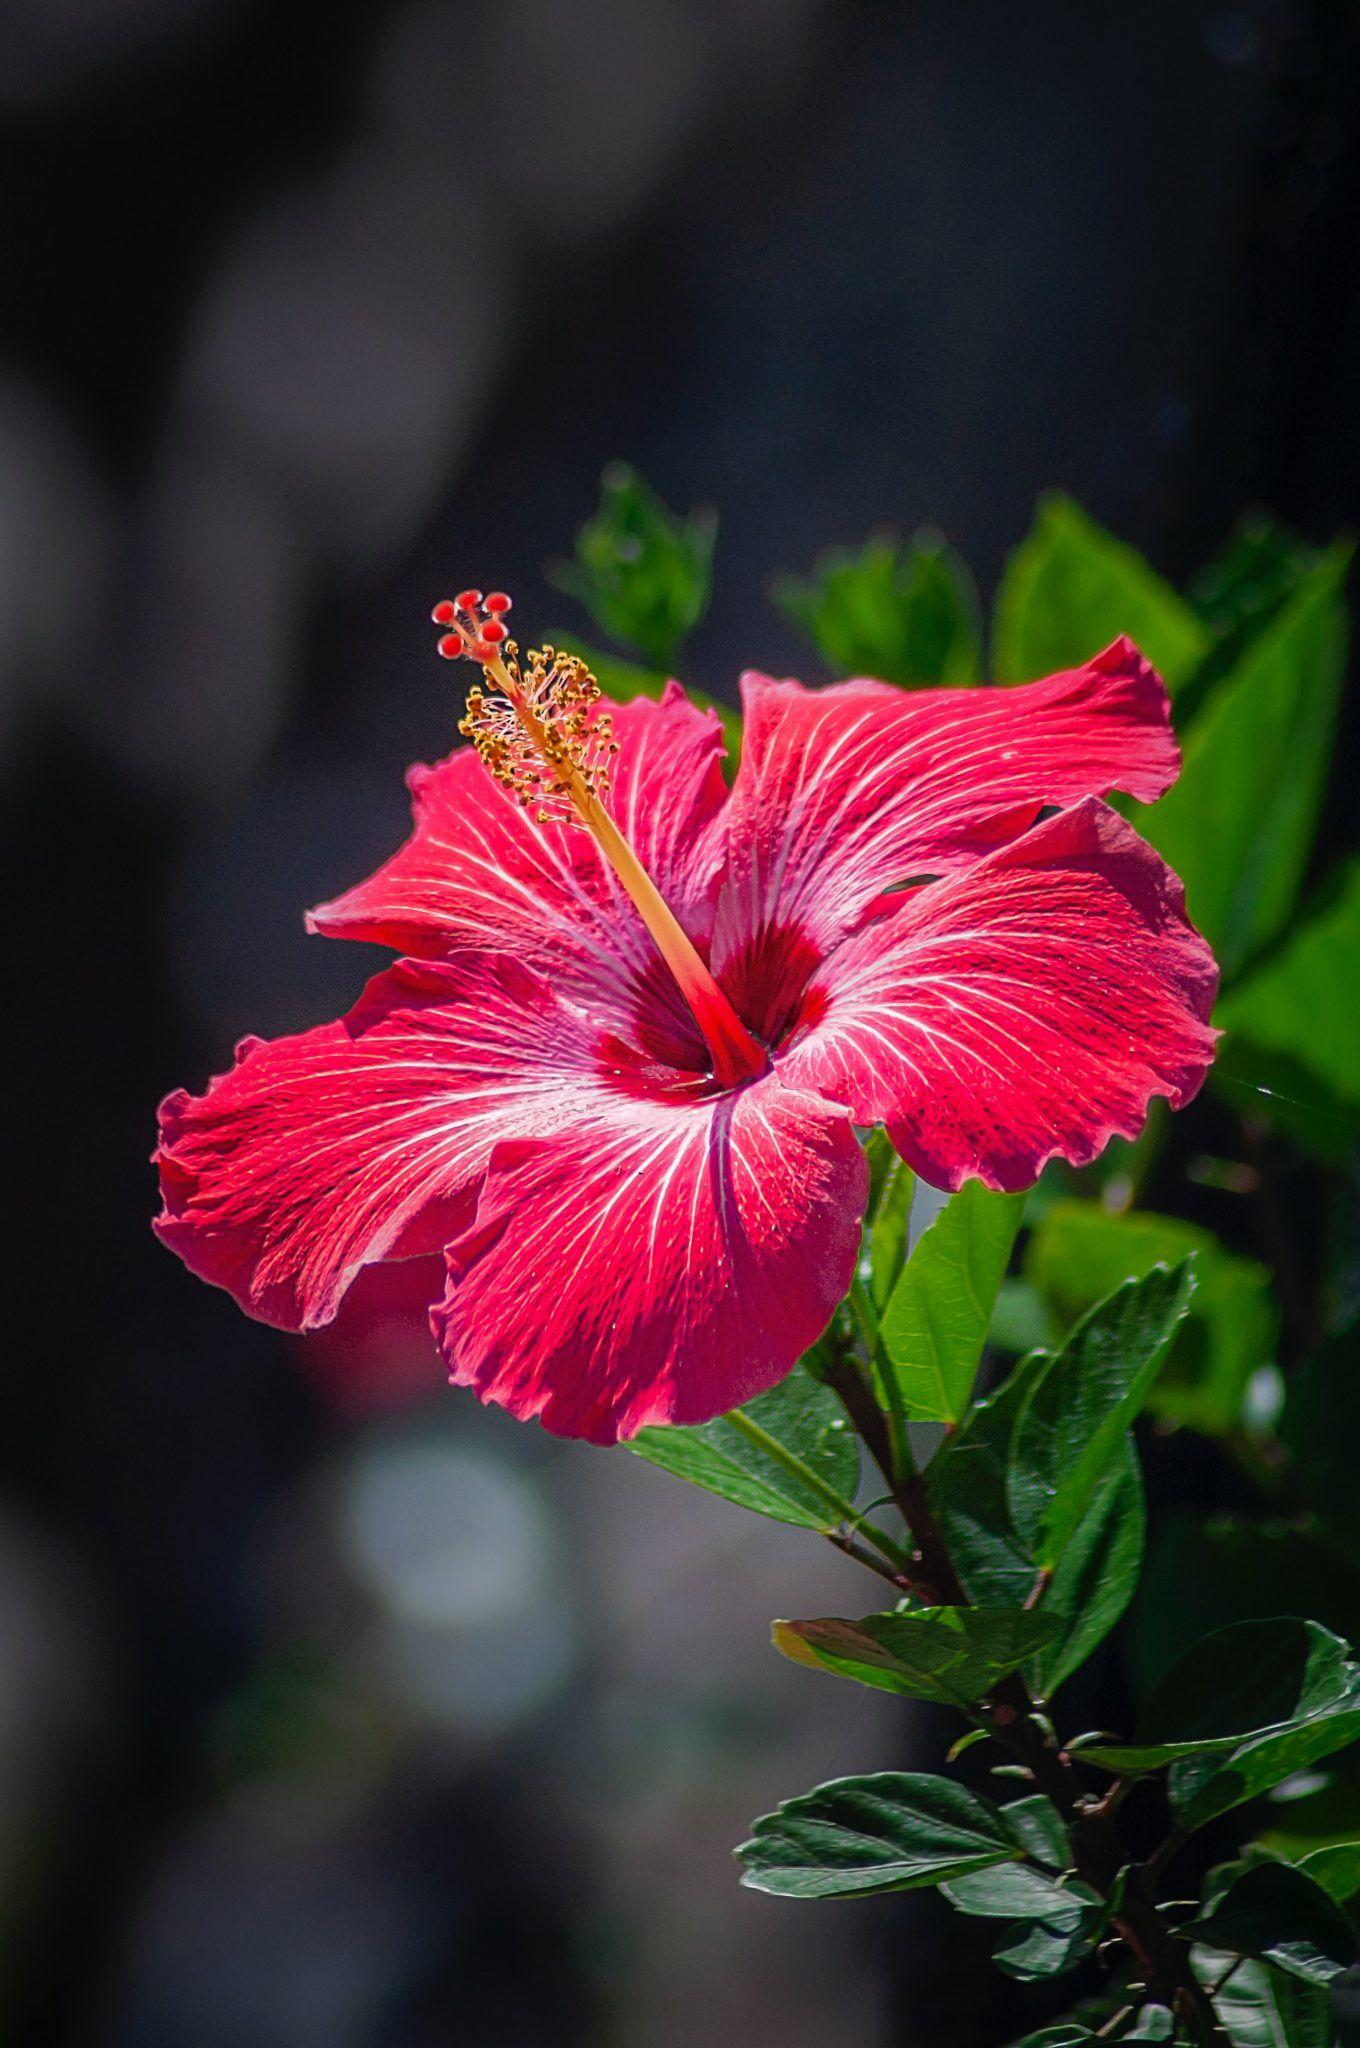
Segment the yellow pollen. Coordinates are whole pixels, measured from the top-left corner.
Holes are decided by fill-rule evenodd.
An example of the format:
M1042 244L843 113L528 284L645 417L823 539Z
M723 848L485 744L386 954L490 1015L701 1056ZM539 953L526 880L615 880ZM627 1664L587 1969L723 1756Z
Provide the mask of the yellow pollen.
M499 687L488 694L480 684L472 685L459 729L473 743L490 775L540 822L574 823L590 830L589 810L608 798L612 757L618 752L611 714L597 709L602 690L583 660L549 646L529 650L522 668L514 640L500 643L485 671Z
M600 685L581 658L547 647L528 651L522 667L516 642L506 637L503 618L511 603L504 594L469 591L455 601L441 600L432 617L445 630L438 649L447 659L469 658L481 666L485 680L472 684L459 731L471 740L488 772L536 821L578 824L588 831L623 886L672 973L708 1044L715 1078L723 1087L733 1087L766 1071L767 1052L745 1028L607 808L612 760L619 750L610 713L599 711Z

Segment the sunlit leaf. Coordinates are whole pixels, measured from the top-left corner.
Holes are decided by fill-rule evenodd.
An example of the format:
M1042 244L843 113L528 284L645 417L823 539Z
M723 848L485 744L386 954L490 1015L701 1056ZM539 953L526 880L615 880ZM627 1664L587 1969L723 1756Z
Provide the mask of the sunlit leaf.
M717 520L713 513L673 514L635 470L623 463L613 463L602 476L600 509L578 532L573 560L551 564L549 574L558 587L579 601L609 638L639 653L653 669L671 672L682 644L707 609Z
M836 676L871 677L909 687L924 684L963 686L978 681L980 632L977 593L965 564L937 535L923 532L904 545L888 535L871 538L861 550L836 549L823 554L809 578L782 577L771 590L779 609L808 636Z
M1185 743L1183 774L1163 799L1138 815L1138 825L1186 883L1188 913L1214 948L1228 982L1283 928L1292 911L1309 862L1322 795L1330 768L1346 651L1346 616L1340 593L1351 550L1339 544L1326 555L1211 694Z
M726 1417L695 1427L670 1426L642 1429L628 1447L650 1462L713 1493L775 1520L822 1532L836 1526L841 1517L829 1505L821 1486L847 1501L852 1500L858 1476L858 1445L838 1399L800 1366L774 1389L750 1402L744 1412L808 1477L801 1478L789 1465L752 1442Z
M884 1390L890 1406L910 1419L953 1422L962 1414L974 1380L995 1301L1024 1211L1025 1196L996 1194L970 1179L953 1195L914 1247L883 1312L880 1335L891 1366L891 1384Z
M1360 988L1360 861L1352 860L1333 879L1287 943L1228 993L1220 1003L1216 1019L1231 1034L1222 1054L1228 1071L1237 1069L1238 1041L1260 1052L1288 1057L1299 1079L1295 1085L1306 1101L1312 1079L1345 1103L1360 1105L1360 1032L1356 1028L1356 990Z
M997 601L992 650L994 675L999 682L1023 681L1082 664L1122 633L1132 638L1173 692L1192 675L1213 642L1208 628L1136 551L1104 531L1070 498L1053 492L1040 499L1031 533L1009 559Z
M1355 1938L1345 1916L1324 1888L1299 1867L1277 1862L1261 1862L1244 1869L1210 1912L1186 1931L1209 1947L1266 1961L1287 1973L1313 1983L1326 1984L1356 1959Z
M983 1696L1001 1679L1016 1670L1060 1631L1057 1618L1018 1609L935 1607L908 1612L871 1615L854 1622L833 1618L773 1623L774 1646L793 1661L840 1675L874 1688L964 1708Z
M1187 1315L1149 1392L1146 1405L1165 1420L1222 1435L1240 1424L1246 1388L1255 1370L1274 1358L1279 1318L1267 1267L1228 1253L1210 1232L1176 1218L1140 1211L1112 1215L1095 1203L1065 1201L1054 1204L1033 1228L1025 1253L1025 1272L1061 1325L1067 1326L1123 1280L1145 1276L1158 1263L1174 1264L1194 1254L1196 1284Z

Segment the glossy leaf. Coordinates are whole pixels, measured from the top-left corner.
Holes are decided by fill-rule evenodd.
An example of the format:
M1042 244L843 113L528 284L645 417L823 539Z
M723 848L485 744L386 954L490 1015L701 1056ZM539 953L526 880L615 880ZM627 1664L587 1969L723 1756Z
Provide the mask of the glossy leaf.
M1158 1266L1140 1280L1126 1283L1080 1321L1045 1373L1036 1380L1019 1414L1007 1475L1008 1498L1015 1526L1041 1566L1054 1566L1086 1514L1105 1473L1122 1452L1124 1440L1184 1316L1193 1285L1188 1265L1169 1270Z
M1026 1863L1009 1863L978 1871L940 1884L942 1892L958 1910L974 1916L1041 1921L1057 1929L1074 1930L1091 1910L1104 1904L1099 1895L1077 1880L1062 1881Z
M891 1406L910 1420L955 1422L962 1413L975 1378L991 1315L1023 1214L1025 1196L992 1193L972 1179L953 1195L914 1247L883 1312L880 1332L891 1368L891 1385L884 1391Z
M867 1282L874 1307L881 1312L890 1297L904 1266L909 1245L911 1212L915 1193L915 1177L910 1167L893 1152L884 1132L876 1132L873 1136L882 1138L891 1155L874 1203L871 1225L867 1233Z
M1346 648L1346 621L1339 590L1349 561L1349 547L1337 546L1328 553L1211 695L1185 743L1183 774L1159 804L1138 814L1139 827L1185 881L1189 914L1211 943L1228 982L1279 932L1290 916L1310 858L1321 799L1331 762Z
M839 1400L800 1365L778 1386L749 1403L743 1412L786 1454L783 1461L753 1443L725 1417L697 1427L646 1428L630 1441L629 1449L662 1469L771 1519L822 1532L837 1526L842 1517L826 1500L823 1487L845 1502L852 1501L858 1477L858 1449ZM810 1479L790 1470L787 1459L804 1468Z
M573 560L550 565L550 580L579 601L609 638L640 653L653 669L671 671L682 643L707 610L717 521L712 513L694 513L687 518L671 513L638 473L623 463L614 463L603 473L599 510L578 532Z
M1022 1605L1032 1594L1038 1572L1031 1553L1013 1526L1007 1494L1007 1468L1016 1422L1031 1390L1052 1363L1047 1353L1035 1352L1022 1361L994 1393L971 1408L956 1433L947 1440L927 1468L926 1481L933 1509L969 1597L978 1604Z
M774 1646L793 1661L841 1675L879 1689L964 1708L983 1696L1002 1678L1016 1670L1059 1630L1056 1619L1017 1609L938 1607L903 1613L873 1614L855 1622L833 1618L773 1623Z
M1009 1803L1002 1809L1006 1824L1016 1842L1030 1858L1060 1873L1070 1865L1071 1857L1068 1830L1056 1806L1043 1794L1034 1794Z
M1300 1770L1360 1739L1360 1674L1353 1669L1346 1688L1330 1707L1305 1719L1261 1734L1224 1754L1188 1758L1174 1765L1168 1787L1181 1826L1189 1831L1269 1791Z
M1025 1272L1061 1325L1065 1327L1126 1278L1144 1277L1157 1263L1175 1264L1194 1254L1195 1287L1189 1311L1148 1394L1146 1406L1167 1421L1217 1435L1238 1427L1249 1380L1257 1369L1274 1358L1280 1322L1267 1267L1228 1253L1210 1232L1176 1218L1140 1211L1113 1215L1093 1202L1056 1202L1035 1225L1026 1248Z
M1052 492L1040 499L1032 532L1010 558L998 596L993 641L993 671L998 682L1024 681L1083 663L1123 632L1131 636L1174 693L1193 673L1212 645L1212 634L1194 612L1136 551L1103 530L1070 498Z
M1350 1660L1346 1642L1315 1624L1298 1618L1237 1623L1203 1638L1167 1672L1150 1695L1131 1745L1083 1745L1082 1756L1118 1771L1146 1771L1180 1759L1216 1752L1221 1766L1258 1738L1301 1735L1341 1712L1350 1712L1360 1686L1360 1671Z
M1131 1438L1126 1438L1099 1483L1081 1522L1068 1540L1037 1610L1059 1622L1058 1634L1036 1656L1029 1674L1036 1693L1048 1699L1075 1673L1121 1619L1136 1590L1143 1557L1146 1517L1141 1469Z
M1010 1861L1016 1854L1000 1810L992 1803L943 1778L919 1773L885 1773L833 1781L755 1821L751 1838L736 1851L747 1887L787 1897L843 1897L932 1886L992 1864Z
M923 685L965 686L978 681L980 650L979 609L975 587L964 563L938 536L922 532L904 546L890 536L874 536L859 550L835 549L823 554L809 578L782 577L771 588L777 606L814 644L835 675L871 677L909 687Z
M1336 2048L1327 1990L1254 1960L1240 1961L1215 1997L1215 2007L1233 2048ZM1191 1955L1200 1983L1211 1987L1223 1980L1233 1961L1232 1954L1197 1945Z
M1193 1937L1216 1949L1257 1958L1306 1981L1325 1984L1356 1959L1356 1944L1348 1921L1328 1893L1299 1867L1273 1861L1252 1864L1233 1881L1211 1912L1187 1929Z

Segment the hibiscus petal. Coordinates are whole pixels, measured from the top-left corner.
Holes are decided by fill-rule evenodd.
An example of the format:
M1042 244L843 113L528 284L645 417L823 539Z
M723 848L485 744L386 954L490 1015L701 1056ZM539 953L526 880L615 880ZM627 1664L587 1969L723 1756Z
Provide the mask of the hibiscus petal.
M552 1129L574 1113L572 1075L593 1072L598 1035L533 973L507 958L481 958L450 967L403 962L375 978L345 1019L275 1042L243 1041L234 1066L197 1099L180 1090L162 1104L159 1164L165 1208L154 1228L195 1273L229 1290L249 1313L283 1328L310 1328L330 1321L351 1281L371 1261L441 1250L475 1213L476 1190L497 1141Z
M763 934L792 927L822 951L863 918L881 892L914 876L952 872L1028 828L1045 804L1065 804L1117 788L1147 802L1161 794L1178 774L1179 760L1161 680L1126 637L1083 666L1021 687L900 691L878 682L853 681L818 691L752 674L742 678L746 720L742 759L728 811L729 866L719 905L714 964L723 969Z
M308 914L311 930L386 944L415 957L450 958L465 950L505 950L549 975L565 974L576 992L617 1009L644 982L681 1016L684 1009L637 913L588 833L575 825L539 823L494 782L470 746L434 765L410 770L416 827L407 843L368 880ZM620 750L614 761L609 809L691 937L703 946L710 936L722 854L718 823L727 798L720 765L725 743L717 717L690 704L676 683L656 702L642 699L611 709Z
M915 892L896 912L845 941L814 975L782 1073L793 1084L818 1087L849 1106L857 1122L885 1121L898 1150L929 1183L952 1190L971 1175L993 1188L1016 1190L1030 1184L1052 1156L1088 1164L1114 1135L1134 1137L1155 1095L1179 1107L1199 1089L1218 1034L1207 1026L1218 979L1211 953L1184 915L1184 889L1157 854L1111 809L1090 798L963 871Z
M450 1247L448 1293L431 1318L452 1377L522 1418L536 1416L555 1433L608 1444L649 1424L705 1422L779 1381L825 1328L853 1275L867 1190L867 1165L846 1117L815 1096L789 1090L772 1075L733 1093L694 1102L617 1098L571 1129L543 1142L510 1143L497 1150L472 1229Z

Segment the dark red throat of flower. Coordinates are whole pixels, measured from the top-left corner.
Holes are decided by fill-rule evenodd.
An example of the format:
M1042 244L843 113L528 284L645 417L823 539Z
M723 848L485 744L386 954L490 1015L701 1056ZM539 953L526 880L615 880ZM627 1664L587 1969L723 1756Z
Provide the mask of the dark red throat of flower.
M583 661L549 647L528 650L522 662L504 621L512 602L504 593L469 590L435 605L431 617L443 631L437 647L445 659L470 659L481 667L485 681L472 685L460 729L472 741L489 773L539 822L569 822L587 831L622 883L667 964L695 1018L712 1056L714 1078L724 1087L733 1087L766 1071L768 1054L746 1029L606 807L612 760L618 749L609 712L600 710L600 685Z

